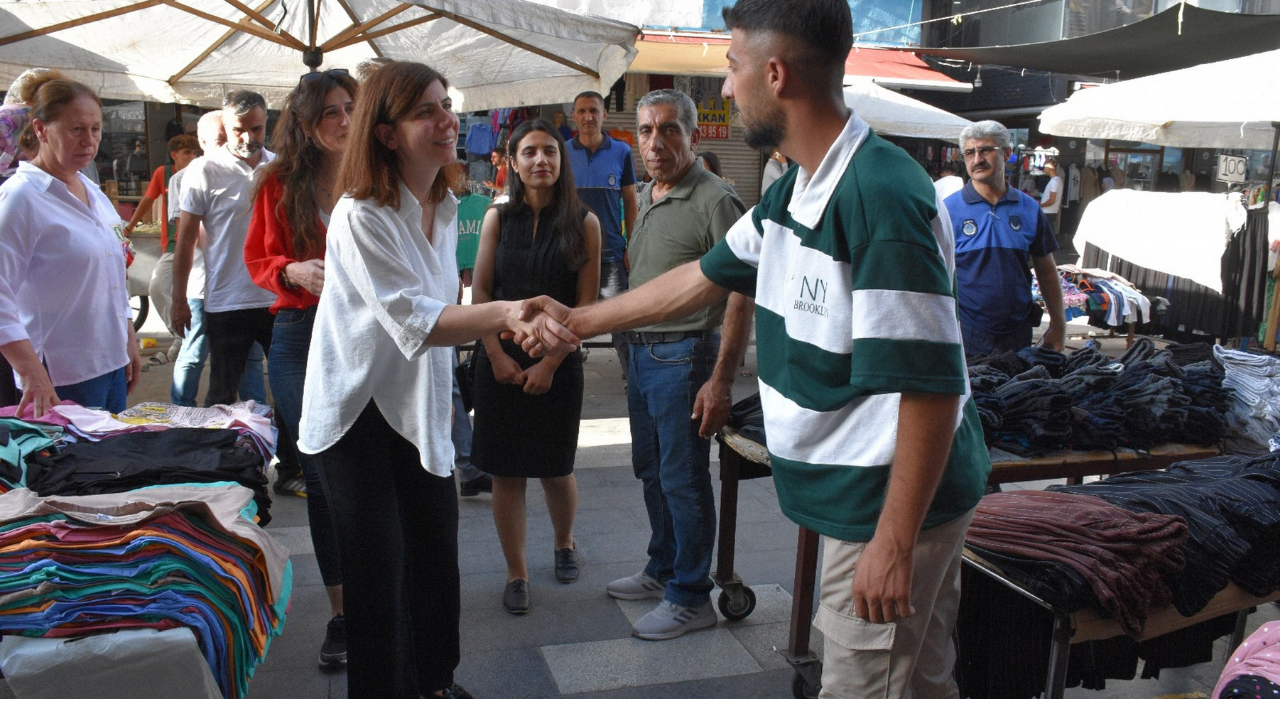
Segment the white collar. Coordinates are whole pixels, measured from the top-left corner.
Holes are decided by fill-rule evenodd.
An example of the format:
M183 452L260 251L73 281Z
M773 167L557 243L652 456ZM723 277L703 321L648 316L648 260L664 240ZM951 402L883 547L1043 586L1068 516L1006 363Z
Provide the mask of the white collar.
M259 168L275 159L275 154L264 147L260 150L261 156L259 162L251 168L245 160L231 153L227 144L218 147L218 151L205 158L224 166L236 168L247 174L251 174Z
M408 224L412 227L417 227L421 225L423 206L403 181L400 184L400 202L397 214ZM435 221L437 225L450 223L456 220L458 202L452 191L448 191L444 199L437 206Z
M870 127L851 110L849 119L845 127L824 156L815 174L810 176L803 167L799 167L788 211L793 220L810 229L816 227L823 215L854 154L869 135Z

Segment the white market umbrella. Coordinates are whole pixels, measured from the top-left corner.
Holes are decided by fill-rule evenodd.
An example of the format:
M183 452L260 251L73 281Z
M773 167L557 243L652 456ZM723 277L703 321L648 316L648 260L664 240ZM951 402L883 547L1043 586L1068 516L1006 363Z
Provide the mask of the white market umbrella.
M374 57L426 62L448 77L459 111L565 102L586 89L605 94L634 58L638 27L519 0L145 0L0 0L0 80L10 81L26 68L42 66L61 70L93 87L104 97L215 105L228 89L256 89L276 106L310 67L355 69L359 61Z
M1280 86L1268 77L1280 63L1280 49L1253 55L1081 90L1065 102L1047 109L1040 115L1040 131L1048 135L1129 141L1173 147L1252 149L1271 149L1274 137L1271 121L1280 121Z
M880 134L929 139L939 139L957 143L960 131L970 124L968 120L954 114L868 81L858 81L844 88L845 103L873 129Z

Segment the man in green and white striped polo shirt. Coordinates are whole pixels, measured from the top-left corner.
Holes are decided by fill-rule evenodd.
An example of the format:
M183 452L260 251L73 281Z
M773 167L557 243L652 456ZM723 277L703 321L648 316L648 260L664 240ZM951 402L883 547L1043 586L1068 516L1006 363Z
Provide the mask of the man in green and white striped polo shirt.
M787 517L826 536L820 605L814 624L826 635L823 697L955 697L951 633L958 609L960 558L966 530L991 468L968 384L954 294L954 243L948 219L925 172L906 153L875 135L842 101L843 64L852 45L852 20L846 0L740 0L723 14L732 35L724 97L736 100L753 147L777 146L796 163L700 262L683 265L616 299L570 311L545 298L526 302L526 315L544 309L581 338L687 315L736 291L756 298L760 384L767 440L780 504ZM538 338L529 338L525 348L537 352Z

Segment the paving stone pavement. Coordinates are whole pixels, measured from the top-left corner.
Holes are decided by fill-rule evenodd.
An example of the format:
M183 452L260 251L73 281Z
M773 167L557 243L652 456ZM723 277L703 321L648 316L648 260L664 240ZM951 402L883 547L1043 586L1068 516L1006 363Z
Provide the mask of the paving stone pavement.
M665 642L644 642L630 637L631 623L650 609L652 603L615 601L604 594L605 583L643 568L649 532L639 484L631 472L625 394L616 357L610 349L592 348L586 366L582 437L577 463L580 503L575 532L583 564L579 581L565 586L554 581L550 523L538 483L528 484L528 539L532 608L526 616L510 616L500 605L506 569L492 522L489 495L461 499L459 539L462 578L461 659L455 679L480 698L790 698L793 674L780 653L787 645L797 528L780 513L771 479L742 481L739 493L735 570L758 596L756 610L742 622L719 621L717 627ZM293 600L283 633L273 644L250 684L250 698L345 698L346 672L320 670L316 661L328 618L328 604L313 557L303 498L275 497L270 533L290 549L295 571ZM1067 690L1067 697L1147 698L1180 694L1207 694L1212 688L1226 653L1225 641L1218 641L1216 662L1161 673L1161 679L1108 683L1106 691ZM130 403L167 398L172 365L150 366ZM734 386L735 400L756 391L754 347ZM1280 614L1270 605L1251 617L1250 629ZM717 498L721 493L714 445L712 471ZM167 335L144 327L167 348ZM13 696L5 683L0 681L0 698ZM813 631L814 648L821 653L821 634Z

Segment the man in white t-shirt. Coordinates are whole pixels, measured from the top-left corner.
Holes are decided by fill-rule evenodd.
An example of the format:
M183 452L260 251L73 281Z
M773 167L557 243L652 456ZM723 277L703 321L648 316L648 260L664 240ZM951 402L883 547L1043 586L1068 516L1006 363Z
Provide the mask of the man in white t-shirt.
M210 383L205 405L234 403L251 347L256 340L269 354L274 321L269 309L276 297L252 282L245 264L243 252L251 214L253 185L256 172L275 157L263 147L267 117L265 100L256 91L236 90L225 95L222 114L227 143L187 169L181 190L178 244L175 252L172 327L182 333L190 326L191 315L187 300L187 283L202 222L206 235L203 251L206 273L205 302L205 327L210 353Z
M174 363L170 401L178 406L195 407L202 373L208 356L208 344L204 332L204 300L205 274L203 253L198 250L194 255L187 283L187 303L191 312L190 324L180 351L171 359ZM266 403L266 394L263 367L264 354L262 348L255 343L250 353L239 389L239 397ZM226 141L221 111L207 113L200 117L197 126L197 138L203 153L208 156L221 148ZM173 175L169 184L169 196L172 200L167 207L170 221L176 224L181 216L180 202L182 185L187 169L205 161L201 157ZM204 238L203 226L198 225L199 238ZM197 248L203 247L203 243L198 243Z
M1050 179L1040 196L1040 208L1050 222L1055 234L1060 226L1058 220L1063 197L1063 179L1059 177L1056 159L1050 158L1045 161L1043 169Z
M933 183L939 200L944 200L951 195L961 190L965 186L965 181L959 174L953 164L948 163L943 165L940 171L940 178Z

